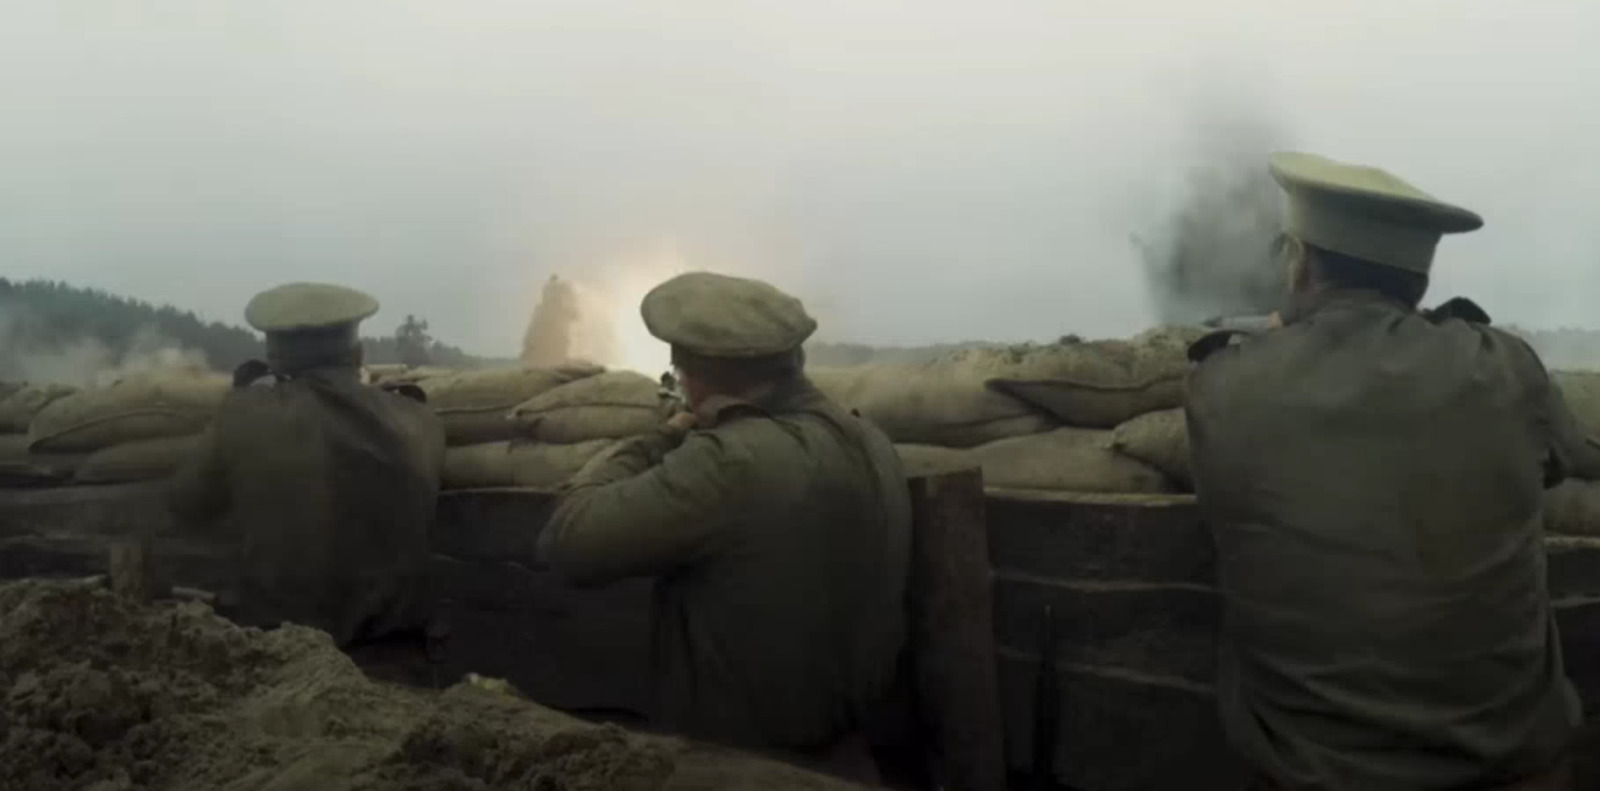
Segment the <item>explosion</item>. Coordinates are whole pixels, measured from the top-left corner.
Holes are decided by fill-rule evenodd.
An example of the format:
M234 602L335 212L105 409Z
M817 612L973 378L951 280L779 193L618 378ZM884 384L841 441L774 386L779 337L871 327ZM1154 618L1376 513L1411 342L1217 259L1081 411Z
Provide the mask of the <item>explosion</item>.
M591 272L580 271L573 277L558 275L547 281L524 340L523 361L531 365L552 365L570 361L588 361L614 368L636 370L653 376L670 366L669 347L649 334L638 313L642 298L656 285L688 269L680 255L668 248L644 255L619 258Z

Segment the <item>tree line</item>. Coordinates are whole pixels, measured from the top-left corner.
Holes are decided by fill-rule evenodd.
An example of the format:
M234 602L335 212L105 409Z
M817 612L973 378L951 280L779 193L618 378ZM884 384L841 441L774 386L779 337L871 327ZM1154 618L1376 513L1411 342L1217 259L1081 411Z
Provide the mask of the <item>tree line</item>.
M257 333L239 326L201 319L193 312L114 295L105 291L45 280L16 281L0 278L0 373L17 367L14 362L23 355L47 355L87 343L97 343L116 359L139 350L135 346L155 344L203 353L209 366L225 372L246 361L264 356L264 344ZM394 335L363 338L367 361L376 364L402 363L470 367L482 362L458 347L440 342L428 335L426 319L409 316Z

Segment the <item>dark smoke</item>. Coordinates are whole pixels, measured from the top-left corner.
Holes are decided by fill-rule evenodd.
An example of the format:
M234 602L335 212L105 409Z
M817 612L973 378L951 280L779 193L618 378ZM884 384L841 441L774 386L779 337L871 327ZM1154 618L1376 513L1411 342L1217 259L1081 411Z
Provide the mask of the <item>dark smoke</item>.
M1148 286L1160 320L1164 323L1194 323L1220 316L1262 315L1280 308L1285 291L1284 272L1270 251L1278 232L1282 209L1280 191L1266 170L1268 154L1288 147L1288 135L1275 124L1237 117L1202 124L1192 167L1174 211L1148 235L1136 234L1133 239L1142 259Z

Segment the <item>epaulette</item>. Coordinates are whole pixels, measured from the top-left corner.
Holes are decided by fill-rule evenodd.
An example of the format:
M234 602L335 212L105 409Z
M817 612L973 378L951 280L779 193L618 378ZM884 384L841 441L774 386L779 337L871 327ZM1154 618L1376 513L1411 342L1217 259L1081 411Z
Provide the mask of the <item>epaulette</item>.
M258 360L249 360L236 367L232 375L232 386L236 389L252 386L264 378L273 375L271 367L265 362Z
M1200 363L1217 351L1227 346L1235 344L1244 337L1251 335L1250 331L1235 329L1223 329L1211 332L1203 336L1189 345L1187 349L1187 357L1191 362Z
M379 385L380 390L410 399L422 404L427 404L427 396L425 391L417 385L409 383L392 383Z
M1457 319L1475 324L1488 325L1492 323L1489 315L1483 309L1470 299L1463 297L1455 297L1430 310L1423 311L1425 317L1435 323L1453 319Z

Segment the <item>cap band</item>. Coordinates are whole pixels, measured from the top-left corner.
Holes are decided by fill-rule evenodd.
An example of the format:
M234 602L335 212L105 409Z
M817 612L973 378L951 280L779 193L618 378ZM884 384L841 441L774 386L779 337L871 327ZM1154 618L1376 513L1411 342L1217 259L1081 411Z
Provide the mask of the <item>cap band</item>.
M358 364L359 337L355 325L344 325L337 328L288 332L274 332L266 334L266 346L268 362L276 371L290 372L317 367Z
M1285 218L1285 229L1287 233L1310 245L1372 263L1387 265L1423 274L1428 274L1441 235L1438 231L1399 224L1359 213L1339 210L1339 206L1311 202L1291 193L1288 200Z

